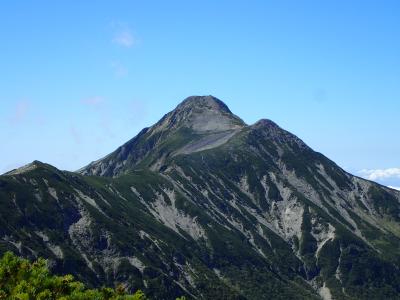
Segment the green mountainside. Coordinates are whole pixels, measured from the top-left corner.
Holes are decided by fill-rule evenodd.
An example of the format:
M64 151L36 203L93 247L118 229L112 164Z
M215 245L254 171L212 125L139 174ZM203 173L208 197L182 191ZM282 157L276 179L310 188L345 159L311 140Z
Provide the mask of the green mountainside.
M109 155L75 172L66 172L37 161L0 177L0 255L8 250L27 258L45 257L49 260L52 271L58 274L70 273L91 287L124 285L131 291L142 290L152 299L173 299L183 295L191 299L400 299L400 192L351 175L320 153L315 152L295 136L268 120L262 120L249 127L223 103L212 96L197 96L188 98L153 126L148 128Z

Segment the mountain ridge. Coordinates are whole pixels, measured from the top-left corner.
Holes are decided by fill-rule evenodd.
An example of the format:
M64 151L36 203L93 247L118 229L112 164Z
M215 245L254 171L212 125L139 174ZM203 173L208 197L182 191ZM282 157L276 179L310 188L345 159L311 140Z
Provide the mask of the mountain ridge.
M153 299L172 299L183 294L192 299L365 299L399 298L400 285L400 192L349 174L322 154L314 151L299 138L269 120L263 119L249 126L233 114L223 102L212 96L188 98L154 125L141 131L138 135L110 154L76 173L59 170L36 161L35 168L26 168L0 177L0 253L9 250L23 256L48 258L56 272L72 273L92 286L124 284L131 290L143 289Z

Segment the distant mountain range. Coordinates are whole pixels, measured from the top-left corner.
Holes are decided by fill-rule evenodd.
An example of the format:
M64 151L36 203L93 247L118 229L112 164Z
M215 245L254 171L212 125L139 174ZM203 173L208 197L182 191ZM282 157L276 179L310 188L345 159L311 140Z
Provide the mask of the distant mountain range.
M50 165L36 161L26 166L0 176L0 254L8 250L25 257L47 257L54 272L75 274L79 279L93 286L124 284L131 290L142 289L153 299L172 299L183 294L192 299L400 299L400 192L351 175L323 155L314 151L296 136L284 130L270 120L261 120L249 126L230 111L224 103L212 96L193 96L185 100L153 126L142 130L138 135L107 156L75 172L61 171Z

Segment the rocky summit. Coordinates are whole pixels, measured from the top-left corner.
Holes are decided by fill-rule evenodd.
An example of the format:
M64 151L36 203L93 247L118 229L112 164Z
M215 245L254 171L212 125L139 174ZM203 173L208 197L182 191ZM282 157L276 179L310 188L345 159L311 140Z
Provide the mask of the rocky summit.
M400 192L351 175L323 155L314 151L301 140L268 119L248 126L221 101L211 96L193 96L185 100L153 126L144 129L135 137L107 156L75 172L61 171L49 165L36 161L27 166L0 176L0 254L8 250L29 258L46 257L53 271L59 274L71 273L91 286L115 285L122 283L131 290L143 289L152 299L171 299L183 295L191 299L400 299Z

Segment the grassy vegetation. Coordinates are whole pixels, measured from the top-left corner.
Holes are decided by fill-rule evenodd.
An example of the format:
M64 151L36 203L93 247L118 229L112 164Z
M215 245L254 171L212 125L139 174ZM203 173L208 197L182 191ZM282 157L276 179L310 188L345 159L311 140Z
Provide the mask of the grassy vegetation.
M144 300L148 299L142 291L137 291L129 296L126 292L124 287L120 285L115 289L108 288L94 289L87 289L83 283L76 281L72 275L58 276L52 275L48 270L46 260L40 259L32 263L25 259L22 259L8 252L0 259L0 299L27 300L49 300L53 299L64 300Z
M368 191L369 196L373 199L373 203L376 210L382 214L390 217L397 222L400 222L400 209L398 200L391 194L385 190L379 188L375 186L371 186Z

